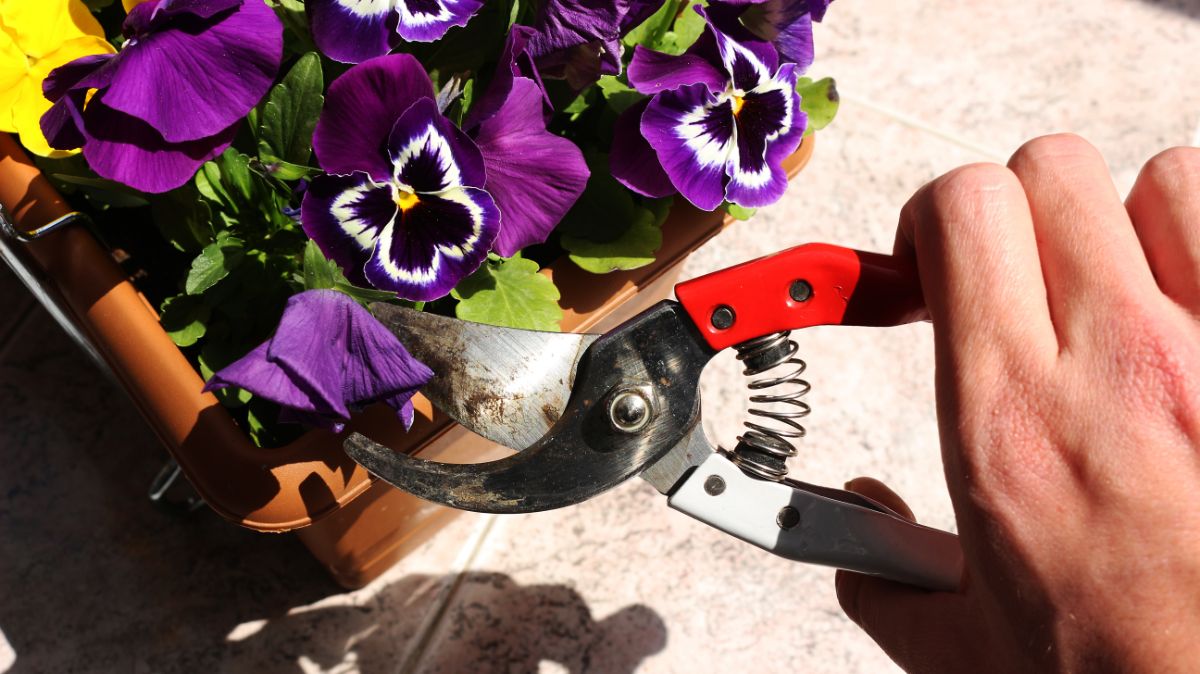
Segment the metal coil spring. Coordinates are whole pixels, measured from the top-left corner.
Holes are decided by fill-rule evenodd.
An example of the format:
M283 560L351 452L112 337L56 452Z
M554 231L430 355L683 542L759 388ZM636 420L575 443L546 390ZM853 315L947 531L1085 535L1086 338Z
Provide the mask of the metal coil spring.
M791 366L791 370L781 376L753 379L746 384L751 391L775 390L775 392L754 394L749 397L751 415L763 419L763 424L748 419L744 424L747 430L737 438L738 443L730 458L748 475L766 480L779 481L787 475L786 459L797 455L797 449L791 440L805 437L805 427L798 421L812 412L810 406L800 399L810 391L811 385L801 377L807 367L805 361L794 357L799 347L795 341L789 339L790 332L784 331L746 341L735 346L738 360L744 364L743 374L747 377L755 377L778 367Z

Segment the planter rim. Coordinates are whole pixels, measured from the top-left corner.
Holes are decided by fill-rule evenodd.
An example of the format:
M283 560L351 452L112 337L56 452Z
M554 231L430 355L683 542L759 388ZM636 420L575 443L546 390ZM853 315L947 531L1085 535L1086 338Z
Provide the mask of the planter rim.
M158 323L158 315L86 228L66 227L26 244L0 240L0 246L24 246L76 327L86 336L205 502L221 516L250 529L279 532L307 526L333 513L366 491L375 478L343 454L340 441L353 429L389 446L415 452L450 431L456 424L436 411L423 396L415 396L416 422L407 435L388 409L378 405L354 416L342 436L315 429L281 448L259 448L253 444L211 393L200 393L204 381ZM663 241L653 264L634 270L597 275L583 271L564 257L543 270L563 291L563 331L585 332L733 221L722 213L701 212L679 198L663 226ZM19 229L29 232L68 213L72 210L9 134L0 134L0 202ZM814 143L811 134L785 163L789 178L799 172L810 159ZM584 289L570 294L568 288Z

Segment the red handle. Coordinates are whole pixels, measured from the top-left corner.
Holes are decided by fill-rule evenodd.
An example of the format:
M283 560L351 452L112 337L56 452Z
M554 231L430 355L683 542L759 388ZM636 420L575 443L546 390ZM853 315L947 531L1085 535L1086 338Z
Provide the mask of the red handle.
M703 276L674 286L677 297L710 346L718 350L770 333L821 325L889 326L927 319L920 284L914 266L891 256L857 251L833 245L815 243L803 245Z

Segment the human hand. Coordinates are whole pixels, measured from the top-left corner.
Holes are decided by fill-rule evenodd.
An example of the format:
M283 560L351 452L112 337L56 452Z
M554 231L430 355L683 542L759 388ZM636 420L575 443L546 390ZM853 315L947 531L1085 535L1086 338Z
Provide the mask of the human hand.
M1014 155L1008 166L974 165L955 170L921 189L902 210L895 252L916 262L934 327L939 427L947 481L967 565L959 593L931 593L875 578L839 571L836 589L843 609L908 671L1195 671L1200 664L1200 149L1176 148L1149 160L1123 206L1100 154L1074 135L1031 140ZM849 486L907 512L897 497L875 481L856 481Z

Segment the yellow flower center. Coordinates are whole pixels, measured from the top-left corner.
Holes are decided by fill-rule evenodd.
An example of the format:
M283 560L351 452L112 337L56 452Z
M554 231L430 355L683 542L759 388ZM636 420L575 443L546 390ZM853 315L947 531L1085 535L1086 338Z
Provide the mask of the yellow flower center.
M732 110L734 115L737 116L742 109L745 103L743 96L734 95L732 98Z
M419 202L418 196L414 193L398 189L394 198L395 204L403 211L409 210Z

